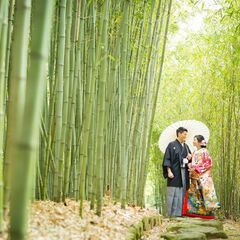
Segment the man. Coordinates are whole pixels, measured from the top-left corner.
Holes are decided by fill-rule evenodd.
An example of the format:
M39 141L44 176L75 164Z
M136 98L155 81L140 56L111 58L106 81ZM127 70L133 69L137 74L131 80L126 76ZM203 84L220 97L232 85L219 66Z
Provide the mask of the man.
M188 146L185 142L187 136L188 130L182 127L180 127L176 130L177 138L175 141L169 143L164 155L163 164L163 174L164 178L167 178L167 208L169 216L182 216L182 208L184 196L186 191L189 187L189 174L187 166L188 162L191 158L190 150Z

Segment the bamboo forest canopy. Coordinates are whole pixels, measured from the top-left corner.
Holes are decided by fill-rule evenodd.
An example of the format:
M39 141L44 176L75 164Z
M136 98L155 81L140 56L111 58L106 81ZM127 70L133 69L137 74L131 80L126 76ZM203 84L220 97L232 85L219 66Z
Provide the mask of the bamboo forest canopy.
M160 211L164 211L165 201L165 182L162 178L161 168L162 156L157 145L159 136L164 128L175 121L187 119L195 119L206 123L210 130L210 138L208 147L213 159L213 174L218 196L222 206L221 213L225 216L240 217L240 175L238 170L240 166L239 126L240 116L240 38L240 1L212 1L176 1L173 5L164 66L164 72L161 84L154 123L151 150L151 158L149 172L149 186L153 186L153 195L148 194L148 200L151 204L155 202Z
M97 214L101 215L103 195L109 195L121 204L124 209L127 203L144 206L144 190L147 174L152 128L161 76L172 2L171 0L153 1L70 0L42 1L20 0L0 0L0 7L0 132L1 136L0 147L0 223L2 227L3 208L7 209L10 198L10 228L11 239L25 239L28 208L30 199L53 200L57 202L65 202L66 198L80 200L80 214L83 218L83 200L91 201L91 209L95 209Z

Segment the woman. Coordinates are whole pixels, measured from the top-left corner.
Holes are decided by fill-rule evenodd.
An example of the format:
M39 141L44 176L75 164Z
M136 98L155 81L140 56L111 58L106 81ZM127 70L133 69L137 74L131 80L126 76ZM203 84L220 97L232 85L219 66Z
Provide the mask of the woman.
M188 164L190 175L191 182L190 187L186 194L183 207L183 215L194 217L209 218L214 218L213 211L221 207L217 199L216 193L214 187L212 176L212 160L206 148L206 141L202 135L198 135L194 137L193 145L198 149L193 153L192 162Z

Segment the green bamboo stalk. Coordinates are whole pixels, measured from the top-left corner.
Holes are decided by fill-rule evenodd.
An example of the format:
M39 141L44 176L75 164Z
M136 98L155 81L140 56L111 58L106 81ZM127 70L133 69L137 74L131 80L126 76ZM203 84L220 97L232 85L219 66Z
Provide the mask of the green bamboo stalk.
M92 69L88 69L89 81L86 82L85 99L84 110L83 114L82 133L81 139L84 139L84 141L81 141L80 150L80 176L79 189L80 209L80 216L82 216L83 206L83 201L85 197L86 172L87 166L87 159L89 142L90 128L92 114L94 91L96 77L97 71L97 66L99 59L100 45L97 46L96 62L94 59L94 55L95 35L94 31L95 25L95 13L94 13L96 1L92 1L90 6L91 12L90 14L92 23L91 26L92 27L91 34L92 40L90 41L89 56L89 60L91 63ZM101 32L101 25L100 30Z
M55 130L54 126L55 122L55 117L54 113L56 97L56 91L57 87L56 80L57 56L58 52L57 51L57 47L59 24L59 7L57 4L55 7L54 19L51 36L51 41L49 65L49 79L46 91L49 95L46 94L45 99L45 111L44 113L45 117L45 121L44 125L48 135L47 140L47 146L45 149L45 153L43 167L43 185L42 189L44 200L48 194L52 200L53 198L53 192L54 192L52 187L47 186L51 184L50 181L52 181L53 177L50 170L53 165L54 167L53 172L58 171L54 169L58 166L53 162L55 156L53 155L54 149ZM49 195L48 193L47 189L49 191Z
M73 188L75 198L79 201L79 191L81 163L80 162L80 146L82 139L83 115L84 93L84 87L86 80L86 72L84 66L85 53L87 46L85 46L87 39L84 37L88 35L86 32L86 23L88 20L86 16L87 11L86 1L82 1L79 4L78 15L79 21L78 19L77 34L77 40L78 44L76 44L76 50L79 57L78 62L79 60L78 72L76 102L76 111L75 128L75 132L76 140L73 149L74 162L77 166L74 166L75 172L73 176L74 180L74 190Z
M88 198L91 203L90 204L90 209L93 210L94 208L95 200L94 191L95 181L94 176L96 164L94 160L94 134L95 124L94 117L93 115L91 122L90 130L89 135L90 133L89 140L88 155L89 161L88 159L89 164L88 169L88 194L89 198Z
M77 187L74 185L78 183L76 181L77 179L77 171L78 163L77 161L79 160L77 156L76 158L74 155L74 151L76 150L76 146L77 142L76 139L77 139L76 135L76 131L73 131L72 136L73 134L72 146L73 152L72 150L72 155L71 170L70 168L71 174L69 171L70 177L69 184L68 189L69 187L68 192L69 196L77 200L75 191ZM77 99L76 100L77 102Z
M11 149L15 149L15 137L19 130L21 125L24 102L25 91L26 78L27 72L27 55L29 39L30 19L30 5L31 7L30 1L26 0L27 1L18 1L15 8L13 36L13 42L11 48L11 55L10 60L11 64L9 84L8 108L7 115L7 131L6 136L5 163L5 176L6 186L5 191L6 199L5 203L7 203L9 195L8 183L9 181L11 162L14 157L14 151Z
M105 178L105 182L104 189L108 188L112 195L116 200L120 200L120 189L119 191L121 177L119 173L121 173L119 158L119 148L116 146L120 146L120 135L116 135L119 133L119 125L120 115L119 111L120 101L120 97L119 90L117 91L115 90L119 88L119 71L121 51L120 52L122 35L122 29L124 25L124 21L122 20L119 22L121 23L119 27L115 27L114 18L112 25L114 26L112 30L111 36L117 35L113 38L109 48L113 49L112 50L111 57L109 63L109 73L107 85L109 90L106 93L106 111L107 113L105 122L106 136L105 152L109 152L109 155L105 155L105 162L108 164L105 164L105 174L108 171L108 165L111 169L111 174L106 174ZM117 5L112 4L112 8L119 12L119 16L117 15L116 17L121 17L123 7L122 6L123 2L119 2L115 4ZM114 179L115 175L116 176L114 172L116 169L118 176ZM108 131L111 129L113 131ZM118 164L116 164L116 160Z
M108 19L109 15L110 1L106 0L103 7L101 19L101 29L100 27L101 36L99 36L100 41L101 53L101 61L100 65L101 69L99 77L98 92L98 103L97 110L98 108L97 135L97 144L96 148L97 153L96 157L97 165L96 163L97 191L97 207L96 211L97 215L101 215L102 202L103 194L103 170L104 148L104 129L105 107L105 91L106 85L105 87L107 76L107 53L108 45L107 47L108 42L107 37L108 39Z
M5 8L2 9L3 13L2 30L0 37L0 232L2 231L3 225L3 172L4 150L4 146L5 148L4 142L5 120L5 92L4 94L5 86L5 79L6 59L6 55L8 27L8 1L5 1Z
M117 2L112 2L112 10L110 13L110 19L112 19L111 25L109 27L112 31L110 34L110 42L109 44L110 54L108 71L108 75L106 97L106 103L105 134L105 146L104 153L105 151L104 164L104 188L105 194L109 195L119 201L120 201L120 196L121 194L119 190L121 185L121 171L122 171L119 160L120 134L118 138L117 135L119 130L120 118L120 104L119 83L120 75L122 70L120 67L121 51L124 25L123 14L124 1ZM118 27L115 23L116 19L121 19ZM118 168L116 171L118 175L115 179L115 167Z
M5 82L5 100L7 95L6 94L9 70L10 72L10 79L12 79L8 85L8 98L7 121L7 130L5 134L4 139L6 138L5 154L4 175L4 207L6 210L8 202L10 191L9 187L10 179L10 162L13 157L13 152L10 150L13 145L13 139L16 133L14 128L20 123L20 118L19 120L14 117L14 115L20 116L22 111L19 111L24 103L24 96L19 96L19 91L25 91L26 73L26 59L28 43L28 36L29 28L28 23L21 25L20 21L25 22L25 16L20 14L22 3L16 4L16 13L15 17L14 24L15 29L18 29L13 32L13 44L11 53L10 54L11 37L12 23L13 9L14 1L10 1L10 15L8 33L8 41L6 61ZM10 58L11 60L11 66L14 66L14 69L9 69ZM26 19L28 19L28 14L26 14ZM22 27L19 29L19 23Z
M93 72L95 61L95 23L96 19L95 6L95 1L92 1L91 5L89 6L90 10L89 17L89 33L90 37L88 49L88 62L87 77L91 82L92 80L92 85L90 85L88 80L88 85L87 89L85 93L89 95L90 94L91 96L89 102L92 108L90 119L91 119L91 122L89 126L89 130L88 129L86 130L85 135L89 131L88 149L88 153L87 153L89 165L88 168L88 176L87 174L88 182L88 191L89 199L90 201L93 197L93 193L94 175L94 159L93 155L94 151L94 128L93 107L93 98L95 83L94 85L95 81L93 78ZM93 205L91 203L91 209L95 208L93 207L94 203L92 201Z
M2 0L0 3L0 44L1 42L2 30L5 24L6 9L8 9L8 1L6 0ZM4 30L3 31L4 33Z
M55 134L55 132L53 128L54 120L54 112L55 96L55 90L52 92L53 96L51 95L50 94L49 107L49 111L45 113L46 115L49 119L49 121L46 121L46 124L43 123L44 129L44 133L46 133L45 137L47 141L47 145L45 149L44 161L43 166L43 185L42 187L43 199L45 199L47 192L47 187L48 179L50 172L49 170L52 163L54 166L53 172L54 171L55 173L57 166L55 162L53 153L54 149L53 141ZM50 75L50 79L53 78L53 73L51 73L51 64L49 70ZM53 198L52 195L54 194L49 194L51 195L51 199ZM50 54L54 56L54 53ZM47 130L47 125L48 127L48 133ZM51 62L51 58L50 56L50 60Z
M64 200L68 192L69 183L69 179L71 163L71 156L74 151L72 144L74 133L75 120L76 104L76 94L78 81L79 67L80 63L79 60L80 52L78 49L75 57L76 41L77 28L80 18L80 14L78 14L78 5L77 0L74 4L75 13L74 14L72 28L72 43L70 57L71 55L70 63L71 69L70 76L72 84L72 88L70 93L69 91L69 96L72 96L68 99L71 100L70 104L68 120L68 125L67 140L68 138L66 149L65 171L64 180L63 193L63 195ZM76 159L72 159L73 163ZM72 153L71 149L73 149Z
M90 201L91 201L90 205L90 209L93 210L95 206L96 196L97 190L96 192L97 186L97 181L96 160L95 155L96 157L96 150L97 141L95 140L96 126L97 125L95 120L96 118L95 114L96 112L96 100L93 104L92 123L92 128L90 132L90 141L89 146L91 146L91 151L89 156L90 160L88 161L92 161L93 168L92 175L92 192Z
M22 125L21 129L16 136L16 142L15 149L12 149L15 153L12 165L12 186L10 207L10 222L11 226L10 231L10 239L26 239L27 227L27 223L29 203L31 195L32 173L34 162L37 146L40 121L40 114L46 81L42 80L47 78L45 77L48 56L48 52L50 40L50 34L52 7L53 2L44 0L40 2L34 2L36 6L33 17L32 42L30 61L31 67L29 71L26 92L26 102L24 110ZM30 21L30 1L23 4L22 0L17 2L18 6L25 6L19 11L16 9L15 15L25 16L26 22L26 29L20 27L22 33L27 34L23 30L28 32ZM20 20L18 17L16 20Z
M51 146L49 146L49 140L48 136L49 136L47 132L46 127L43 120L42 121L41 129L42 131L42 135L41 135L44 146L43 159L43 168L41 169L42 171L42 179L43 177L41 188L41 199L46 199L48 194L47 191L47 184L48 176L50 171L50 167L52 167L52 171L54 171L55 167L56 167L55 164L53 153ZM48 150L50 154L46 155L46 153ZM46 158L47 156L47 160ZM50 161L51 159L51 163Z
M62 200L62 195L63 173L63 159L61 159L61 144L62 122L63 100L63 92L64 70L64 65L65 43L65 31L66 25L65 27L66 4L66 0L60 0L59 7L60 14L59 21L58 44L57 68L56 82L57 86L56 95L56 113L55 111L56 123L55 146L55 150L56 168L54 174L54 200L58 202Z
M69 97L69 88L70 68L70 61L71 41L71 35L72 15L73 8L72 5L72 0L67 1L67 15L66 28L65 49L64 70L64 80L63 107L63 120L61 142L61 161L63 162L65 157L66 158L67 158L67 154L65 152L66 147L67 131L68 115L69 101L68 103ZM64 187L63 190L63 200L64 202L66 196L66 192L64 192ZM64 171L63 167L60 171ZM65 177L64 180L65 182Z
M122 40L121 58L120 77L119 81L120 80L119 84L120 88L120 103L121 101L120 110L120 117L121 115L120 124L120 130L121 134L120 141L120 151L121 173L121 189L120 187L121 195L121 208L125 209L126 199L127 179L128 157L127 136L127 115L126 117L127 111L127 98L128 96L127 91L128 87L127 68L127 52L128 30L128 19L129 5L129 1L124 1L123 15Z

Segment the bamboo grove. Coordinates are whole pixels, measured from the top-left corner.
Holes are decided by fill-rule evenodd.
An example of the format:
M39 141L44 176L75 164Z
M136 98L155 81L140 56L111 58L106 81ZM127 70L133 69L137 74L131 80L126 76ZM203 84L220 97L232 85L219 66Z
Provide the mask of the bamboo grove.
M239 37L239 2L235 1L221 1L222 7L217 11L213 11L206 20L206 32L199 34L189 35L183 43L179 43L176 49L172 49L166 57L167 59L165 73L169 76L164 76L160 91L159 108L161 114L156 116L153 133L151 153L151 178L155 185L155 201L161 213L164 212L165 198L165 183L162 177L161 170L161 166L162 156L158 148L157 143L160 133L167 125L180 119L196 119L205 122L210 129L210 140L208 146L213 159L213 176L221 206L221 210L219 214L225 217L233 217L236 219L240 217L240 176L238 171L240 162L239 136L240 106L240 84L239 77L240 55L239 48L240 44ZM179 94L169 97L172 92L176 92ZM173 8L173 15L177 9ZM175 34L170 31L170 35ZM173 25L170 29L174 29ZM191 49L187 46L192 46Z
M80 201L79 213L83 218L83 200L91 201L91 207L100 216L104 195L109 195L114 199L121 202L122 209L129 203L144 206L144 190L147 173L152 126L162 71L172 0L155 1L103 0L55 0L50 1L22 0L0 0L0 152L0 226L2 227L4 212L10 206L10 239L25 239L29 204L30 199L48 199L63 203L68 198L72 198Z

